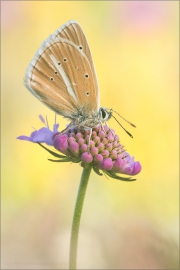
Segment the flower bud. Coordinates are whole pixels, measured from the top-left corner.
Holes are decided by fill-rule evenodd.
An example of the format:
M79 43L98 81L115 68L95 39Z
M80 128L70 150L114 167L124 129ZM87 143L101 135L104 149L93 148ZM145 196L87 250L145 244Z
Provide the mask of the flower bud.
M112 169L113 165L112 159L110 158L106 158L100 163L100 167L103 171L104 170L110 171Z
M76 137L69 137L68 139L68 143L71 144L71 143L76 141L75 138Z
M95 160L93 161L99 163L103 161L103 156L100 154L96 154L98 155L94 156L93 160Z
M98 153L98 148L97 147L93 147L91 150L91 152L92 156L96 156Z
M54 140L54 147L61 152L65 154L69 153L68 152L68 136L65 134L61 135L57 135Z
M104 158L109 157L109 151L107 150L103 150L102 153L101 153Z
M76 140L78 140L83 137L82 133L78 132L75 136Z
M87 152L88 148L87 144L83 144L81 147L81 151L82 153Z
M84 143L86 141L82 138L81 137L78 141L78 143L81 147Z
M71 152L72 153L77 157L79 154L79 144L76 142L72 142L69 147L69 149Z
M81 156L81 158L82 162L83 162L87 164L91 163L93 159L92 155L90 153L86 152L84 152Z

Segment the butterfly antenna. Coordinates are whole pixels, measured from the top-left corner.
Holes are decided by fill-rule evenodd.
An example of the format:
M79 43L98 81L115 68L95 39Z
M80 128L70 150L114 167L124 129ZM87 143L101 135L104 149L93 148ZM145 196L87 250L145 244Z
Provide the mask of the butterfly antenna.
M56 112L55 114L55 125L56 123Z
M128 123L132 126L136 128L136 126L134 124L127 120L117 112L111 109L111 110L119 116Z
M133 138L132 134L127 131L120 123L113 115L112 116L116 121L124 130L131 138Z

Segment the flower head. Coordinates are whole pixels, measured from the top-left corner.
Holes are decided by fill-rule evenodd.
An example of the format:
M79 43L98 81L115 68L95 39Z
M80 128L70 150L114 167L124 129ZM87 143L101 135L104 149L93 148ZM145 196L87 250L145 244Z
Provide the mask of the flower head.
M138 174L141 170L141 165L138 161L134 161L134 157L131 157L124 149L122 145L119 140L119 136L115 132L115 131L107 126L100 126L90 129L86 129L82 127L72 127L66 130L62 133L58 131L58 124L55 124L52 132L48 127L45 127L33 132L30 137L24 136L19 136L18 139L25 140L38 143L53 155L59 158L59 160L55 160L49 159L50 161L59 162L65 162L72 161L70 162L80 163L82 167L85 167L91 165L94 170L97 174L102 175L101 170L105 174L116 179L125 180L134 180L136 179L127 178L117 175L119 174L123 174L131 176ZM54 148L63 154L63 156L48 149L44 146L39 143L45 142L48 145L54 146ZM41 117L42 122L45 123L44 119Z
M71 128L66 132L62 134L58 132L54 137L54 147L59 151L69 157L72 161L77 162L81 162L81 166L84 167L90 163L96 171L101 170L108 174L114 174L119 173L129 175L135 175L139 173L141 169L141 166L139 162L135 162L133 157L132 157L124 150L122 145L119 141L119 137L115 134L114 130L110 129L107 125L103 127L99 126L92 129L92 134L90 138L90 130L85 130L82 128Z

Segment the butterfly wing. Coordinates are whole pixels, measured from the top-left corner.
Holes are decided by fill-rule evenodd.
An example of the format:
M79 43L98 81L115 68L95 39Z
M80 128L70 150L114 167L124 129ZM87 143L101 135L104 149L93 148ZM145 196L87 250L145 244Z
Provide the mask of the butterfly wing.
M75 21L69 21L58 29L55 33L45 40L35 55L28 68L25 77L25 84L29 91L42 102L57 113L63 116L70 118L81 108L88 114L98 111L99 107L99 91L97 78L91 54L86 38L80 25Z

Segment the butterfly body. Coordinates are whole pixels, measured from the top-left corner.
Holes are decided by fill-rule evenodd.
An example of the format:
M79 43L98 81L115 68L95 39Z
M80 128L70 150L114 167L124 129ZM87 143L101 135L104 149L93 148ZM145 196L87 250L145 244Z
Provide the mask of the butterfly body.
M112 115L111 111L106 109L103 107L102 107L96 112L90 112L86 114L86 111L85 113L82 107L82 110L78 110L77 114L72 115L71 118L71 125L89 127L91 128L103 123L110 119L111 115Z

